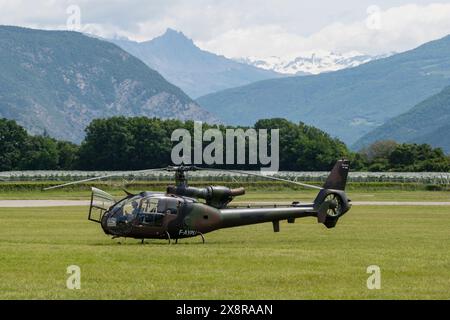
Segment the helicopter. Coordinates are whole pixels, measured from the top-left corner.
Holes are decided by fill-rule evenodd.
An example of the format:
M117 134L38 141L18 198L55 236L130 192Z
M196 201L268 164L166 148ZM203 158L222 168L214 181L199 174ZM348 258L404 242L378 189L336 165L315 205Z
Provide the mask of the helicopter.
M190 165L172 166L164 168L134 171L140 173L158 170L163 170L174 172L175 178L175 185L169 185L165 193L161 192L145 191L134 194L125 190L126 196L118 200L105 191L92 187L92 191L88 216L89 220L100 224L105 234L117 238L121 237L140 239L143 244L145 239L166 239L170 243L173 239L177 244L179 239L199 236L205 244L204 234L220 229L254 224L272 222L274 232L280 232L280 221L287 220L288 223L294 223L297 218L310 217L316 217L318 222L329 228L335 227L338 219L351 209L351 200L346 196L345 189L349 167L349 160L342 159L337 161L322 187L302 183L281 178L242 171L213 169L214 170L250 175L259 176L269 179L287 182L305 187L320 190L312 203L293 202L289 205L233 206L229 204L234 198L246 194L243 187L233 189L223 186L209 186L202 188L188 186L187 171L211 170ZM112 174L104 176L96 177L49 187L44 190L116 176L121 174Z

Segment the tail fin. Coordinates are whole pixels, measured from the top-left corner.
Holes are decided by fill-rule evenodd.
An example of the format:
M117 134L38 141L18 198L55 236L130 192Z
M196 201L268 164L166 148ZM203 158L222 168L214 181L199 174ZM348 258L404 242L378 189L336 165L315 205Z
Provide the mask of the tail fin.
M321 190L314 201L314 206L317 211L318 222L323 224L328 228L333 228L336 224L339 218L349 210L351 206L350 201L346 195L344 190L345 190L349 168L349 160L339 160L333 168Z
M349 161L344 159L340 160L338 160L332 170L323 186L323 189L327 189L340 190L344 191L346 186L347 178L349 170Z

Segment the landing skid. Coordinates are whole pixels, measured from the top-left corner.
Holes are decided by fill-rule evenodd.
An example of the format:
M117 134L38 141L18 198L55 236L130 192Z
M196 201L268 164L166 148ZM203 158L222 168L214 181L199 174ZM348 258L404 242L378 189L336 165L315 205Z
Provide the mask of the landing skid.
M205 240L204 235L200 232L198 232L197 235L200 235L202 239L202 243L205 244ZM178 242L178 238L175 239L175 244L179 243Z
M116 236L114 236L111 238L112 240L120 238L122 238L122 236L114 235ZM120 245L123 243L120 241L119 241L116 243ZM126 237L123 237L125 242L126 238Z
M202 233L200 231L199 233L202 239L202 243L205 244L205 239Z
M168 244L171 244L171 239L170 235L166 230L165 234L166 233L168 240Z
M168 244L171 244L172 242L172 240L168 231L165 232L166 236L167 240L168 240ZM204 235L200 232L198 232L197 235L201 235L200 236L202 240L202 243L205 244L205 239ZM141 241L141 245L144 245L145 243L145 238L142 238ZM112 239L122 238L120 237L122 236L116 236L118 235L112 237ZM175 244L178 244L178 238L175 238ZM121 244L121 242L118 242L118 244Z

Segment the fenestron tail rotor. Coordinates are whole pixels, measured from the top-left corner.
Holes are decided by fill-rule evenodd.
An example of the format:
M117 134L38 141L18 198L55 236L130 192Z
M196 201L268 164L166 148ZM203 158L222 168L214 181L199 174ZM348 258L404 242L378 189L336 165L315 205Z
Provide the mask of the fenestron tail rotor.
M329 203L328 211L327 209L327 215L333 217L339 217L342 213L342 206L341 201L342 201L340 197L333 193L334 194L330 194L323 200Z

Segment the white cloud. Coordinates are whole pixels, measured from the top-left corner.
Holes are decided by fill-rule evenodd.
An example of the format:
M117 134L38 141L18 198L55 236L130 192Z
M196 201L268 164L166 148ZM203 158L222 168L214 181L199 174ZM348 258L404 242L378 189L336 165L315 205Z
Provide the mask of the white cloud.
M197 42L201 47L208 50L221 53L230 57L284 55L290 56L319 49L344 52L354 50L374 54L385 53L391 51L404 51L415 47L428 41L450 34L450 4L432 4L428 5L405 5L376 12L375 26L373 22L373 11L363 19L348 23L335 22L308 36L303 36L286 30L279 26L273 25L265 25L248 28L241 28L229 30L208 41Z
M182 31L204 49L231 57L252 56L293 56L301 53L322 50L346 52L353 50L374 54L392 51L403 51L417 46L425 42L450 34L450 3L429 3L429 0L344 0L338 2L331 0L299 1L295 0L199 0L194 1L180 0L126 0L42 0L38 1L24 0L0 0L0 24L17 25L37 28L54 29L65 29L66 21L68 17L66 10L69 5L78 5L81 10L82 30L104 37L126 37L139 41L148 40L163 33L167 26ZM374 1L381 7L378 17L367 20L373 10L366 11ZM407 4L413 1L417 4Z

